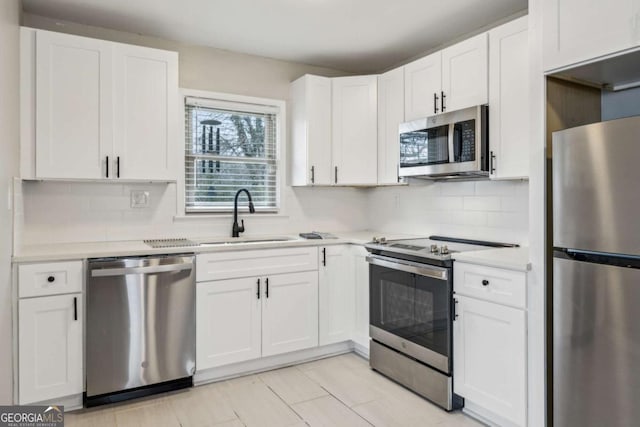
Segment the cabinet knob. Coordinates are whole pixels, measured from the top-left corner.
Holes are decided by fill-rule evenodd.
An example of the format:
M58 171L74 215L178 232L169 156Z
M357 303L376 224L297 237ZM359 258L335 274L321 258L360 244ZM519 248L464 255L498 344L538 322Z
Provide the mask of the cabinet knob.
M53 283L55 281L55 277L53 276L48 276L47 280L49 283Z
M489 281L485 279L483 281L482 279L482 284L483 286L487 286L489 285Z

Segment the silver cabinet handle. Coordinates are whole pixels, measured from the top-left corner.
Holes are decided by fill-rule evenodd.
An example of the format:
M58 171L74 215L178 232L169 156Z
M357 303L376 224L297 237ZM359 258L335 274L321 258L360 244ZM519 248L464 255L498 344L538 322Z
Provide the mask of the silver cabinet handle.
M100 269L92 270L91 275L93 277L100 277L119 276L133 274L149 274L189 270L193 268L193 263L185 263L183 264L175 264L155 266L145 267L114 268L106 269Z

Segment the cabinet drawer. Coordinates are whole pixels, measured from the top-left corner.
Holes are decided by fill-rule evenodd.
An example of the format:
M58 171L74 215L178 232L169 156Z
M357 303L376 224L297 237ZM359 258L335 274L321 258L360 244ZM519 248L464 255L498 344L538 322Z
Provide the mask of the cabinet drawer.
M303 248L287 248L239 251L204 254L197 255L197 271L196 276L198 282L234 278L257 276L265 276L284 273L314 270L318 270L318 252L317 247L307 247Z
M83 261L70 261L68 262L45 263L31 264L22 264L18 266L19 298L60 294L69 293L82 292L83 276Z
M526 308L526 273L516 271L459 262L454 263L454 291L458 294L477 298L497 303L509 305L515 307Z

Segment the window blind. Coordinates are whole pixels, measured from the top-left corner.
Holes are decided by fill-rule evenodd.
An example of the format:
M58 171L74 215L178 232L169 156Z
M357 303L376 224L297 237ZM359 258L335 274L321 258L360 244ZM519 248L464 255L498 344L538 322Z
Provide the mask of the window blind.
M256 210L273 212L278 210L277 111L274 107L192 98L185 98L185 211L189 213L200 212L224 212L232 210L236 191L244 187L250 191ZM239 206L246 207L246 201Z

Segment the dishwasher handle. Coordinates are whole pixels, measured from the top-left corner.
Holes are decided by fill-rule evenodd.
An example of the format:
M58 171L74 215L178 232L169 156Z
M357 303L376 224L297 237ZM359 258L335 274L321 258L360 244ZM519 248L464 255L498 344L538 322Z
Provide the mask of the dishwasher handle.
M120 276L132 274L149 274L184 271L193 269L193 263L183 263L181 264L173 264L153 266L141 267L108 268L106 269L96 269L91 271L91 277L101 277Z

